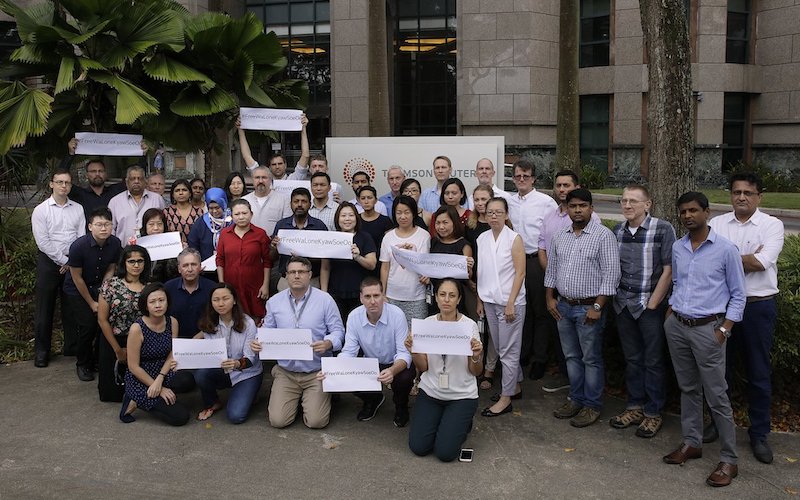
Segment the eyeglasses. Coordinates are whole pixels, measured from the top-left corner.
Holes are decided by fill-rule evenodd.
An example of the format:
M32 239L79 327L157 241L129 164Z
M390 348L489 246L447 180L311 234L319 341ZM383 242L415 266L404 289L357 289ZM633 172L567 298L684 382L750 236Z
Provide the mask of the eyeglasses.
M93 226L101 229L110 228L112 225L112 223L108 222L103 223L101 222L96 222L92 224Z
M748 197L754 197L760 194L758 192L737 190L731 192L732 196L737 197L743 196Z
M518 180L528 180L534 177L532 176L534 175L524 174L518 174L513 176L513 179Z
M644 200L640 200L630 199L625 198L619 200L620 205L624 205L628 204L631 205L636 205L641 204L646 202Z
M502 210L490 210L485 212L488 217L499 217L505 215L506 212Z
M299 276L308 273L312 272L311 271L305 270L287 270L286 273L288 275L295 275Z
M129 259L125 261L128 264L137 266L142 265L146 262L145 261L144 259Z

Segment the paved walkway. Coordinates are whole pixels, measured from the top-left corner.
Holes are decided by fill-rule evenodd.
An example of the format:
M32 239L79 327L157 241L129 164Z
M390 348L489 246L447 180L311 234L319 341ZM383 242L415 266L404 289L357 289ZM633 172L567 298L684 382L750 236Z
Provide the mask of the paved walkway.
M417 458L407 449L407 430L392 427L393 408L389 398L373 421L361 423L354 418L359 405L354 397L345 394L335 408L334 420L326 430L307 430L299 422L284 430L271 429L264 418L271 379L267 378L250 421L234 427L220 413L205 424L193 420L184 428L168 428L139 411L137 422L127 425L117 419L118 405L98 402L95 384L78 382L72 358L56 357L48 369L35 369L31 361L0 367L0 498L158 498L217 497L227 499L266 497L309 499L318 498L570 498L789 498L800 486L800 435L772 434L775 461L771 466L758 463L750 454L745 430L739 429L740 475L729 488L713 489L703 483L718 461L719 444L706 445L704 457L680 467L663 464L661 458L681 441L678 417L668 416L664 429L652 441L636 438L633 429L618 431L607 425L608 418L624 406L620 400L609 400L598 423L586 429L575 429L551 416L551 411L563 401L564 394L544 395L537 382L524 381L524 399L515 403L515 413L490 420L478 416L467 445L475 449L474 462L442 464L432 457ZM201 407L197 392L180 398L196 413ZM490 393L482 392L484 402Z

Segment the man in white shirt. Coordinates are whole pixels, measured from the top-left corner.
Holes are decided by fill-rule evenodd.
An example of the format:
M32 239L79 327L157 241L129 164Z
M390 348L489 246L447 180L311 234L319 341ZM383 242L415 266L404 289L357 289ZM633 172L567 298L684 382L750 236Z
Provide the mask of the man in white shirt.
M545 273L538 259L538 242L544 216L558 207L553 197L535 190L534 185L536 180L534 166L530 161L522 159L515 162L513 168L513 180L518 192L510 195L508 199L509 213L514 229L522 238L526 255L526 274L525 281L527 304L521 352L521 367L532 363L529 377L534 380L540 379L544 376L548 355L549 331L551 324L545 301L544 278Z
M475 170L475 175L480 185L485 185L491 187L495 197L500 197L508 199L510 195L505 191L494 184L496 171L492 161L487 158L482 158L477 162ZM471 192L468 197L467 208L474 211L474 204Z
M263 166L257 166L252 172L254 190L242 197L250 203L253 212L252 223L270 234L274 232L275 226L278 221L292 215L288 197L283 193L273 190L270 170Z
M784 240L784 226L780 220L757 209L762 199L762 181L755 173L743 172L732 175L729 186L733 211L713 218L709 224L715 232L731 241L738 247L744 269L747 298L742 321L734 325L727 346L728 387L736 355L740 356L745 366L748 383L748 407L750 444L755 458L764 463L772 463L773 453L767 441L771 419L771 359L770 354L777 315L776 298L778 293L777 262ZM716 439L718 433L712 423L704 432L704 443Z
M52 335L53 319L57 297L61 295L62 313L65 341L65 346L76 341L70 313L65 304L62 287L65 275L69 268L67 264L70 245L81 236L86 235L86 224L83 207L76 202L67 198L72 186L71 177L69 171L59 171L52 175L49 185L53 192L51 196L35 208L31 216L32 232L38 248L37 257L37 276L35 290L36 313L34 322L35 344L35 366L41 368L48 366Z
M151 208L162 210L166 207L165 201L159 194L145 189L145 173L142 167L137 165L127 168L126 181L127 190L113 197L109 202L108 207L113 216L113 234L121 240L124 247L131 239L136 237L142 223L142 217L145 211Z
M281 153L277 153L272 156L268 164L273 178L279 180L306 180L308 173L308 162L310 155L310 151L307 133L307 128L308 120L304 113L301 118L302 127L301 132L301 155L295 167L294 173L287 174L286 157ZM240 151L247 170L252 172L260 165L258 161L254 159L246 137L245 130L241 128L239 118L236 122L240 146Z

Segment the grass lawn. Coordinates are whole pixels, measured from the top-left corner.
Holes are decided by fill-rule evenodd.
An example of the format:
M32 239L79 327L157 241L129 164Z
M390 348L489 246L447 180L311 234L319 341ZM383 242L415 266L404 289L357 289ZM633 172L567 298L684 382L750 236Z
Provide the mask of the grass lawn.
M765 208L776 208L800 210L800 193L770 193L768 192L763 195L761 206ZM709 198L710 203L730 204L730 195L727 190L715 189L706 189L701 191ZM607 188L592 191L596 193L618 195L622 194L622 188Z

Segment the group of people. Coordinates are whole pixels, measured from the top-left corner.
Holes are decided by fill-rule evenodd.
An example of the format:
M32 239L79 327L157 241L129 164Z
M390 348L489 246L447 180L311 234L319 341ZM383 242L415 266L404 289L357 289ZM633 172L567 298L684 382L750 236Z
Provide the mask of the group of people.
M752 174L735 174L730 183L733 212L709 221L709 202L702 193L688 192L676 202L687 235L678 240L670 223L651 216L649 190L636 184L625 189L620 200L624 221L609 231L593 212L592 195L571 170L555 173L553 196L536 190L533 164L523 159L513 164L514 193L494 186L495 169L490 159L478 160L474 173L480 184L469 194L445 155L433 159L435 186L425 189L396 165L386 172L391 191L379 197L366 172L355 172L350 180L356 196L348 202L332 191L326 158L309 155L304 123L301 157L292 173L287 173L285 156L277 154L263 167L253 158L243 130L238 136L254 190L247 193L247 174L233 172L220 189L181 179L172 182L168 207L160 192L146 189L143 168L131 166L122 185L105 186L105 166L98 159L87 162L88 187L73 186L69 169L58 169L51 178L52 196L33 211L32 226L40 250L37 267L36 367L48 366L55 298L62 293L66 354L75 354L78 378L92 381L97 367L100 400L121 402L120 419L131 422L138 407L175 426L187 423L190 414L175 395L198 386L205 406L196 417L203 421L224 407L217 391L230 387L225 410L231 423L245 422L261 387L263 373L257 327L311 329L313 360L280 360L273 366L268 417L272 427L290 426L301 406L305 426L323 428L330 420L331 396L322 390L321 356L363 356L379 359L381 384L392 385L396 427L410 426L409 446L414 453L453 461L470 431L480 390L492 389L496 370L502 371L498 391L480 414L491 419L511 412L526 372L531 379L542 379L552 358L559 369L542 388L550 393L569 388L569 397L553 414L576 427L587 427L599 419L604 389L602 335L607 315L614 314L625 356L628 402L625 411L609 420L613 428L636 426L636 435L649 439L660 431L665 397L666 344L670 352L681 392L683 444L663 459L672 464L701 456L702 443L719 437L722 443L721 462L707 483L723 487L737 474L734 428L726 381L726 358L743 353L748 371L751 445L756 458L769 464L770 350L775 320L776 264L783 242L782 222L758 210L762 181ZM471 356L413 355L412 319L468 322L472 331ZM311 259L278 253L280 229L352 232L352 259ZM182 371L171 355L171 338L225 338L228 357L218 369ZM465 256L468 279L430 279L398 264L392 249ZM185 247L176 259L152 262L146 249L135 244L138 237L169 231L179 232ZM383 393L357 393L364 403L356 418L370 421L384 402ZM311 189L295 188L288 197L272 188L272 179L309 179ZM715 424L703 430L703 394ZM157 190L165 184L159 172L146 181ZM203 271L200 263L213 257L216 272ZM411 394L416 394L413 419L408 407Z

